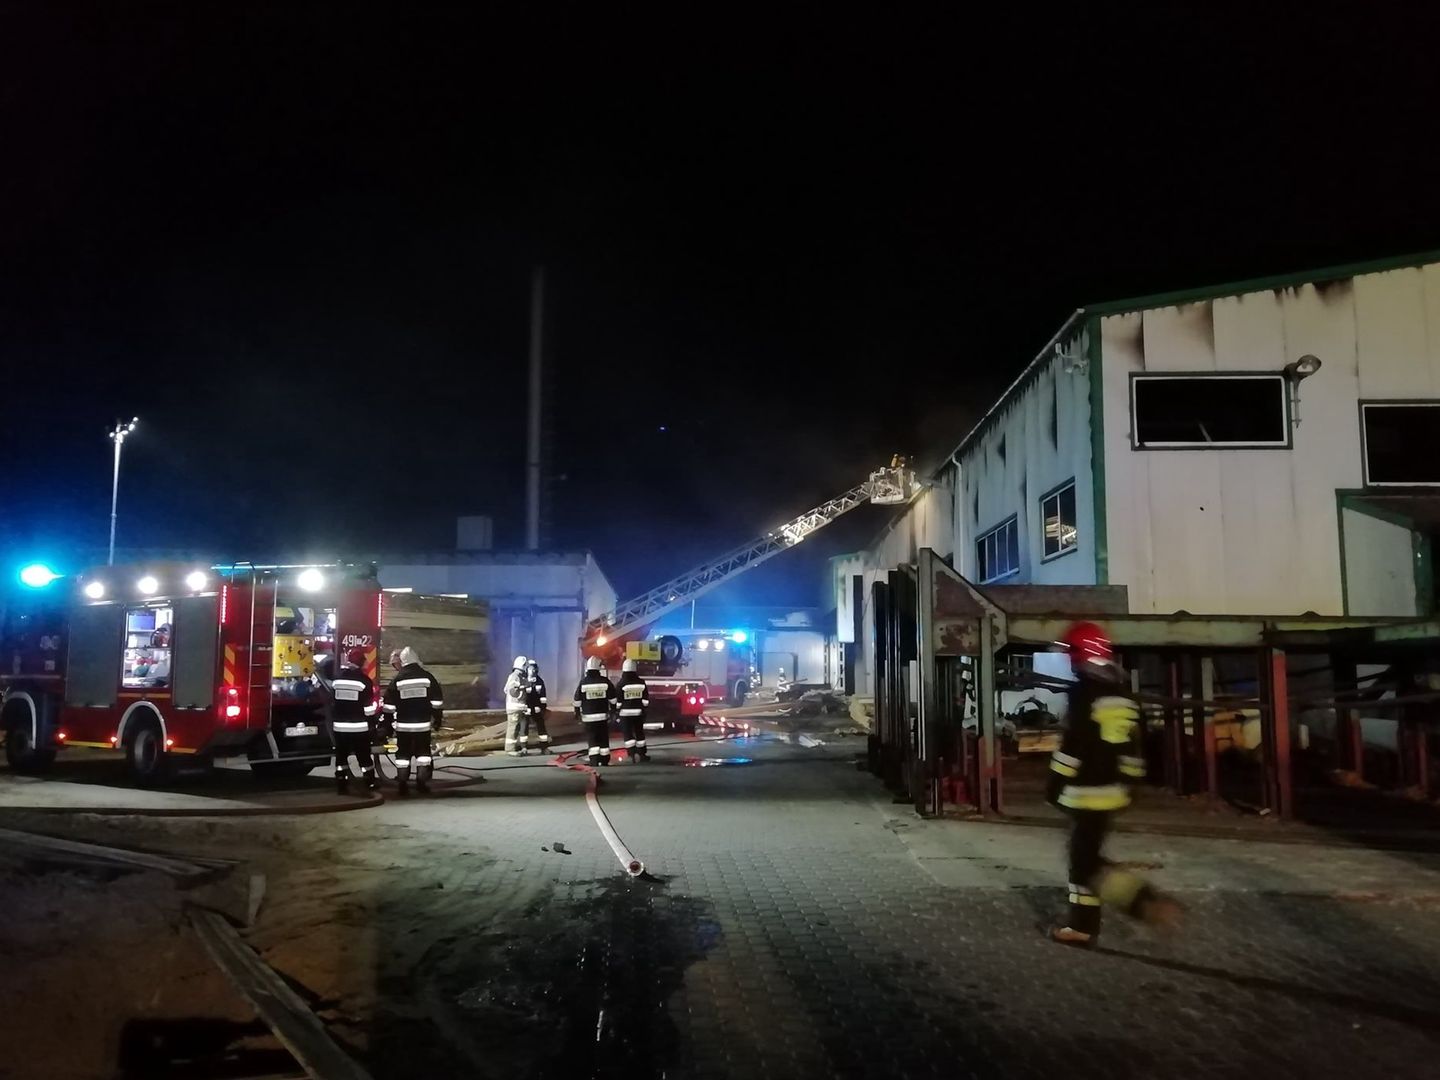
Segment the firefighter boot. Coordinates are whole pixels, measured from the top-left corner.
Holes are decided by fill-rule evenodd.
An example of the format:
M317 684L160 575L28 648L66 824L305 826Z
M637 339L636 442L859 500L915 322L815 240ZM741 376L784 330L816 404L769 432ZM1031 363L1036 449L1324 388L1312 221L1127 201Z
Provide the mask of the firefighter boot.
M348 770L344 771L337 771L336 780L337 794L344 795L348 793L348 789L349 777Z
M410 764L408 760L401 766L397 761L397 782L398 794L402 797L408 796L409 792L410 768Z
M1074 929L1067 926L1052 927L1049 935L1053 941L1068 946L1084 948L1092 947L1095 941L1095 935Z
M417 769L416 784L417 791L423 794L428 794L430 789L429 784L430 778L433 772L433 765L428 763L420 763Z

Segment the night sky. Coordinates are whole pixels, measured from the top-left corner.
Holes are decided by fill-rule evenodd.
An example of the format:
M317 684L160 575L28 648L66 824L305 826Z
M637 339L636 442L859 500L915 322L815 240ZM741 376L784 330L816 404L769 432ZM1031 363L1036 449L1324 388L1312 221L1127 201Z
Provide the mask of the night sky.
M121 493L121 546L194 547L232 558L257 552L448 548L456 513L493 513L503 547L521 541L528 275L541 262L549 275L548 531L551 547L591 547L621 590L638 590L854 484L895 449L931 457L948 450L1073 308L1082 303L1440 246L1440 164L1434 132L1440 85L1432 27L1370 5L1264 21L1253 6L1108 18L1078 7L1062 18L1019 4L1011 16L842 15L839 5L659 14L627 22L522 6L295 4L6 5L0 32L0 357L6 374L0 435L0 552L8 561L104 546L109 496L109 422L138 413L143 425L127 446ZM816 552L859 545L884 518L868 510ZM771 598L795 573L752 575Z

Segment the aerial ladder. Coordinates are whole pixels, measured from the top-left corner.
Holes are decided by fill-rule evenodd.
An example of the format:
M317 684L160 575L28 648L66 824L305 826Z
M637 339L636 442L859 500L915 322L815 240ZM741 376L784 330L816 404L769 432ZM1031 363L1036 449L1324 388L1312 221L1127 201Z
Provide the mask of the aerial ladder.
M795 546L850 511L863 504L895 505L908 503L917 492L915 477L904 458L896 455L888 465L872 472L867 479L844 493L809 510L754 539L618 605L614 610L588 623L581 650L587 655L619 654L626 639L635 639L669 611L691 602L742 573Z

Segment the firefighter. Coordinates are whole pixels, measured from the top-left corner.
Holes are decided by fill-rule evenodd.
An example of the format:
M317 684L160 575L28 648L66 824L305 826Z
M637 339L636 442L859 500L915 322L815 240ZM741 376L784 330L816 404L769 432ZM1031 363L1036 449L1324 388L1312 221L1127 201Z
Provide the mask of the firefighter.
M1145 765L1141 747L1142 728L1138 707L1124 687L1124 672L1115 661L1112 646L1104 631L1094 623L1080 622L1069 628L1061 644L1068 650L1076 682L1069 695L1068 723L1060 747L1052 756L1047 798L1072 818L1069 846L1069 905L1066 923L1051 930L1052 939L1065 945L1090 947L1099 936L1102 903L1114 906L1136 918L1156 925L1171 925L1179 918L1179 905L1156 892L1147 882L1110 864L1102 855L1103 842L1116 814L1130 804L1127 780L1145 776Z
M504 685L506 721L505 750L510 757L523 756L526 752L526 722L529 710L526 703L527 689L525 670L527 658L522 655L515 657L512 667Z
M407 795L412 763L415 768L417 790L426 793L433 770L431 751L431 731L438 730L443 718L443 690L438 680L422 666L419 656L413 648L405 647L399 652L400 667L384 695L383 710L393 718L397 741L396 761L399 795Z
M332 696L332 737L335 759L337 791L345 795L350 779L349 758L352 754L361 768L361 777L367 788L373 790L378 786L371 747L375 718L379 710L374 685L364 672L365 650L355 647L346 654L339 672L330 684Z
M574 708L586 731L589 745L588 755L591 766L608 765L610 751L608 726L610 712L619 699L615 687L601 672L601 663L599 657L590 657L586 663L586 672L578 684L574 696Z
M537 662L531 658L525 666L526 684L526 703L528 710L525 729L525 737L528 741L529 723L534 722L537 729L537 740L542 754L549 754L551 740L546 727L546 713L548 706L547 690L544 680L539 675Z
M645 736L645 722L649 701L648 690L645 680L638 674L636 660L627 658L622 664L622 676L617 688L619 696L619 715L623 730L625 746L633 763L649 760Z

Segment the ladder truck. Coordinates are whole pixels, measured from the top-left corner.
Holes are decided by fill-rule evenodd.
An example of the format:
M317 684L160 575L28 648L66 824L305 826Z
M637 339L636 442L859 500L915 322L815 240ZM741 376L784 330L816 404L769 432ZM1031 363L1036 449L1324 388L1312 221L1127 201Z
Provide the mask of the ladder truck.
M653 714L668 727L694 732L698 718L718 691L732 703L741 704L749 688L748 665L726 665L726 683L719 687L689 668L694 658L677 635L663 635L651 641L650 628L664 615L800 543L841 516L864 504L897 505L908 503L917 492L914 474L903 457L895 456L888 465L871 472L864 482L749 541L618 605L614 610L588 623L580 645L583 657L598 656L607 671L618 672L624 659L634 659L649 688Z

